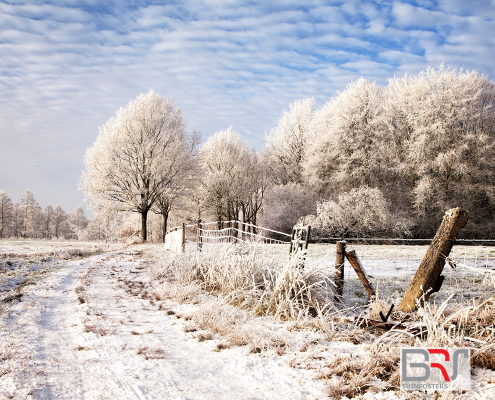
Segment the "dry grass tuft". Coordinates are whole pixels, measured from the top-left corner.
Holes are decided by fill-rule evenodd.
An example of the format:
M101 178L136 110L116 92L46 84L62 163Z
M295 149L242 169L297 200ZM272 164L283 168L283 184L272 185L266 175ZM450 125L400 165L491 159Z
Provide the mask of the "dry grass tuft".
M215 351L220 351L222 350L231 348L231 344L227 342L221 342L216 345Z
M471 365L478 368L487 369L495 371L495 352L491 349L487 349L478 352L473 355L471 359Z
M96 333L102 336L114 335L116 333L116 329L115 328L105 327L99 326L96 331Z
M374 390L378 391L394 389L398 388L399 382L399 364L400 358L397 354L390 352L383 353L370 353L366 360L344 356L339 357L335 359L330 363L318 374L317 379L321 379L328 380L328 387L329 395L337 399L347 397L351 398L364 393L369 390Z
M113 328L100 325L96 323L90 322L85 322L83 326L83 331L86 333L92 332L99 335L100 336L105 336L114 335L116 332L116 328Z
M84 286L78 286L77 288L76 286L75 292L78 294L80 294L86 291L86 287Z
M200 342L208 341L209 340L213 340L213 336L211 333L203 332L202 332L195 336L195 338Z
M188 333L192 332L196 332L198 329L196 327L189 324L184 327L184 332Z
M285 320L297 318L301 313L316 315L323 310L327 310L333 307L333 283L321 267L316 266L301 268L302 255L289 258L274 259L259 255L255 246L233 245L211 251L205 251L194 254L180 255L171 260L159 261L150 267L150 278L162 281L161 289L154 297L161 298L176 298L179 302L190 301L204 289L220 295L231 304L250 309L257 315L273 314L276 318Z
M84 323L83 328L84 333L95 332L97 327L96 324L87 322L89 323Z
M151 347L142 345L140 346L139 346L137 351L137 355L141 355L146 359L144 360L155 359L161 359L165 358L165 351L160 347Z

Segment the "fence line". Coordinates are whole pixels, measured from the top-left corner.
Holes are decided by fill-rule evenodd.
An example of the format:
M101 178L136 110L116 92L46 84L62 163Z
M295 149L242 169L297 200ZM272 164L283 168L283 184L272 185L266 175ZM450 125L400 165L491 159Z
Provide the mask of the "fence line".
M168 230L165 237L165 248L173 251L177 253L182 252L186 243L197 243L199 249L203 244L207 245L211 244L243 242L267 244L283 244L290 243L290 234L239 221L231 220L233 221L209 222L205 222L198 221L198 224L183 224ZM288 237L287 241L277 239L265 236L264 232L271 232L283 237ZM227 224L232 225L222 229L212 229L207 227L214 225L224 225ZM245 228L252 227L257 233L250 232ZM235 226L243 227L245 229L240 229Z
M385 298L396 294L400 296L404 293L426 252L428 243L433 239L365 238L346 238L350 250L355 250L366 272L378 288L381 298ZM472 242L494 242L493 240L457 239L444 269L445 280L441 290L433 299L438 301L454 293L458 300L476 298L493 289L495 281L495 247L489 245L483 246L472 246ZM223 221L192 224L187 224L170 229L167 233L166 240L172 251L181 252L185 245L197 247L242 242L290 246L290 235L262 227L237 221ZM309 265L328 265L329 274L335 269L335 246L321 245L310 245L305 264ZM351 303L365 303L367 297L354 271L346 260L345 265L345 274L344 297ZM288 255L288 249L275 246L264 248L272 254ZM273 233L287 239L287 241L267 237L265 233ZM380 241L397 242L389 246L379 244ZM218 225L223 226L227 224L231 225L222 229L214 229ZM343 240L340 238L325 238L325 240ZM253 232L248 232L247 227L251 227ZM397 241L411 242L401 244Z
M202 224L198 231L198 238L202 239L201 243L206 244L211 244L231 242L254 242L266 244L284 244L290 242L267 237L260 233L254 233L234 227L230 227L221 229L203 229L204 225L218 224L218 222ZM272 230L251 224L244 223L239 221L228 221L223 223L251 226L260 232L269 231L290 238L290 235L285 233Z

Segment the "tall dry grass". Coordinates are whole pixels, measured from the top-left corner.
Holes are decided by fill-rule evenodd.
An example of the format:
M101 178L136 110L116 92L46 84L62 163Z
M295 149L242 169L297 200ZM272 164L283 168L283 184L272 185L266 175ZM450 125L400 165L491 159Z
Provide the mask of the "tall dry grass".
M173 259L156 261L150 268L151 279L185 285L196 284L207 290L221 296L229 303L246 309L250 309L257 315L273 314L276 318L286 320L298 318L302 315L309 314L316 316L334 308L334 284L331 276L318 266L303 266L303 254L297 254L292 257L279 258L269 257L260 253L255 245L230 245L222 247L218 246L211 250L207 249L193 254L182 254Z

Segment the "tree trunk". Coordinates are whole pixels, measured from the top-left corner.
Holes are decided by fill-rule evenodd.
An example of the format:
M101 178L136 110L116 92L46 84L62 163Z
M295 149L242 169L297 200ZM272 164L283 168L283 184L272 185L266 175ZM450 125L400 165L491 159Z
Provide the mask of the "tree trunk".
M400 311L409 312L415 310L419 300L422 304L427 301L433 290L438 287L441 282L440 274L442 273L446 258L450 253L458 233L461 228L465 227L470 213L460 208L455 208L447 211L443 218L442 223L428 249L416 273L413 278L399 307Z
M145 242L147 239L147 211L142 211L141 214L141 237Z
M163 224L162 237L162 241L164 244L167 231L167 227L168 217L169 212L168 211L162 213L163 219Z

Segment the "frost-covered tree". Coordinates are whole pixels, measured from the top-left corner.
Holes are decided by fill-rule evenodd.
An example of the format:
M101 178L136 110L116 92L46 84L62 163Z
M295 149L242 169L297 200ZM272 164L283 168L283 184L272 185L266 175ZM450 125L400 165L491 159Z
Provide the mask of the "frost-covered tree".
M109 242L116 242L120 237L122 229L122 220L126 213L124 212L120 213L108 212L108 209L101 209L100 212L96 212L95 217L90 220L87 227L84 232L84 239Z
M265 158L262 153L251 152L251 156L248 163L246 160L247 171L246 169L245 180L245 188L244 195L241 199L241 205L243 217L243 221L249 223L256 225L257 223L258 215L264 204L266 192L270 186L272 186L270 177L271 173L267 167L265 162Z
M381 134L382 128L380 119L382 90L376 83L362 78L348 85L346 89L333 98L321 109L314 114L312 125L312 139L308 145L306 158L304 164L304 174L307 182L319 187L324 192L327 186L331 189L348 190L362 186L379 186L382 182L381 150L382 144Z
M77 205L72 212L68 214L68 228L70 232L73 237L80 240L84 235L84 230L87 226L89 222L84 212L83 208L79 205Z
M378 236L390 233L404 235L409 235L409 223L399 215L393 213L391 206L379 189L364 186L359 188L355 188L338 196L335 200L319 201L316 206L316 215L305 216L300 222L312 226L315 234L319 236L358 237Z
M198 186L198 163L197 152L195 151L191 155L187 163L185 163L181 169L163 189L157 198L151 210L156 214L162 216L161 227L161 233L155 237L161 237L162 242L165 242L165 238L170 214L173 209L184 209L183 205L186 198L192 195L192 190ZM199 134L197 136L199 139Z
M13 236L17 238L18 238L22 235L23 227L23 210L21 204L15 202L12 211L12 224Z
M12 223L13 204L10 198L4 190L0 190L0 239L6 237L10 234L10 230Z
M203 201L212 211L217 221L228 220L243 220L243 222L255 222L262 203L267 184L264 165L259 156L250 148L248 144L242 141L240 135L230 126L227 130L217 132L204 143L199 151L199 160L202 171L201 186Z
M49 205L47 206L46 206L43 214L42 233L43 237L50 239L52 236L52 229L54 214L53 206Z
M162 216L162 229L161 236L162 242L165 242L165 238L167 230L169 216L172 209L177 203L178 199L184 194L185 189L181 187L176 186L174 187L170 187L162 191L160 195L157 199L152 209L154 213Z
M386 90L385 111L388 136L388 152L396 177L401 181L410 215L416 215L417 222L424 226L440 218L445 210L454 206L461 206L473 212L474 221L481 210L494 205L494 181L495 163L492 155L495 151L495 85L484 76L480 76L477 72L449 69L442 64L437 68L427 68L416 76L392 79ZM398 195L401 191L395 191L394 202L399 203ZM432 234L431 230L423 233Z
M302 184L290 183L286 185L277 185L269 188L267 191L261 219L261 226L269 228L280 232L291 233L292 227L303 217L315 212L315 205L316 199L312 190Z
M251 159L251 150L247 144L241 140L240 136L231 126L226 130L215 133L201 147L199 151L200 164L202 168L202 172L201 187L205 193L204 200L214 211L217 221L239 219L241 208L238 200L243 194L244 185L243 178L246 174L246 163Z
M146 94L142 94L128 104L126 108L118 109L116 117L112 118L101 128L94 146L87 150L85 158L86 171L83 172L80 187L85 193L91 209L95 211L107 208L117 211L138 212L141 216L141 236L145 241L147 237L147 214L162 191L188 162L198 142L197 134L188 134L185 129L185 122L180 109L174 105L171 98L164 98L151 90Z
M22 210L23 214L23 230L22 234L24 238L31 237L35 238L39 236L40 232L41 218L41 208L31 192L27 189L21 199Z
M58 203L54 208L53 213L53 233L56 238L63 237L66 232L67 234L67 215L66 213Z
M285 110L276 127L270 131L270 135L267 138L267 144L265 150L272 178L275 184L302 183L302 164L305 154L309 134L313 116L314 98L306 98L289 104L289 110Z

